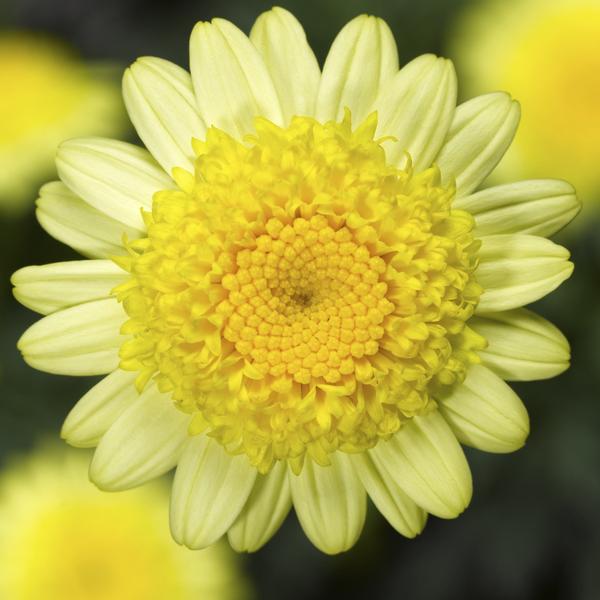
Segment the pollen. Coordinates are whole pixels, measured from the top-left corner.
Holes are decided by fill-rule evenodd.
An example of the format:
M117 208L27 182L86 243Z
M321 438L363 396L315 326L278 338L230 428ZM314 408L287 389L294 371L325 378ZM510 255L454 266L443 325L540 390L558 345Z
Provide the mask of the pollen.
M359 452L394 434L408 419L433 409L432 390L461 381L469 364L478 361L477 351L486 343L465 325L477 305L481 289L474 278L478 242L472 236L473 220L469 214L452 209L454 186L442 186L437 168L414 174L409 162L403 170L387 163L384 145L398 142L375 138L376 114L353 130L349 112L340 122L321 123L308 117L295 117L286 129L261 118L256 120L256 133L240 142L212 127L203 141L193 141L197 156L194 174L175 169L178 189L155 193L151 212L144 214L148 237L128 243L129 257L117 259L131 278L114 291L129 317L121 332L130 337L121 347L121 368L138 372L137 385L140 391L153 379L180 409L193 415L190 434L207 433L233 454L243 453L263 473L283 459L298 473L307 457L326 466L333 451Z

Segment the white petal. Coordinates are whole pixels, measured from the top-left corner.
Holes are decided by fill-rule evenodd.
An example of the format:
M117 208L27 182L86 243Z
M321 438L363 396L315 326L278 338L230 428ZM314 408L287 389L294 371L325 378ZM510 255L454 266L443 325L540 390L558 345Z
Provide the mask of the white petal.
M384 20L371 16L361 15L349 22L340 32L334 40L325 62L317 98L316 117L321 121L340 119L346 106L352 111L353 124L360 124L375 108L373 103L380 90L398 70L398 56L396 44L392 33Z
M287 462L279 461L267 475L258 475L251 493L246 504L235 522L228 531L228 537L231 545L237 552L254 552L261 548L274 534L278 530L288 513L292 505L290 489L287 472Z
M549 179L545 180L528 180L492 187L459 199L454 204L455 208L468 211L475 217L476 227L475 232L477 236L510 233L523 233L547 237L554 234L570 222L577 214L581 207L572 186L565 181Z
M64 142L58 149L56 163L60 177L70 189L99 211L141 231L145 229L141 214L141 208L151 209L153 194L158 191L172 188L175 184L154 161L148 152L143 149L128 143L98 138L83 138Z
M263 116L279 125L283 123L280 105L272 80L260 55L245 34L231 23L222 19L214 19L211 23L200 22L195 26L190 39L190 65L196 100L202 117L207 126L215 126L239 138L254 131L254 117Z
M82 260L26 267L15 272L11 278L11 282L15 288L12 293L20 303L33 310L42 314L47 314L82 303L109 297L112 289L127 279L128 275L111 260Z
M250 465L246 456L233 456L227 453L224 448L215 441L203 435L196 435L189 440L177 468L172 491L170 517L172 535L177 542L193 549L205 548L217 541L229 528L239 515L251 492L258 471Z
M130 118L144 144L167 173L171 174L173 167L180 167L192 172L194 155L191 144L192 138L204 139L206 128L199 115L196 105L190 74L178 66L168 61L153 57L144 57L139 59L125 71L123 79L123 95Z
M276 7L261 14L255 23L250 34L250 39L261 55L270 74L280 101L284 125L288 123L294 115L313 115L320 78L320 69L314 54L308 43L302 26L290 12L280 7Z
M175 408L169 394L160 393L155 385L150 385L119 417L102 438L95 452L90 468L90 479L103 490L116 491L132 488L164 474L175 466L189 437L187 431L191 416Z
M515 234L484 236L479 254L480 262L476 272L476 279L484 288L477 310L480 313L502 311L520 307L540 299L555 289L570 276L573 270L573 264L568 261L570 254L566 249L544 238L534 236Z
M378 459L377 455L369 452L364 452L350 457L369 496L377 508L391 525L400 533L406 537L413 538L423 530L427 519L427 513L419 507L406 494L397 483L396 478L386 470L386 465Z
M120 328L126 319L122 306L113 298L85 303L48 315L32 325L22 336L18 343L18 347L29 365L37 369L52 373L70 375L96 375L108 373L116 369L119 363L118 349L127 338L119 333Z
M498 163L511 143L517 128L520 116L520 109L518 103L514 101L505 93L498 92L477 97L458 106L444 144L435 161L440 168L445 183L455 179L457 188L457 198L469 194L488 176Z
M139 398L134 383L138 373L116 370L90 389L77 403L69 413L63 425L60 436L71 445L77 447L92 447L97 446L100 439L125 410Z
M438 410L427 415L415 417L401 427L400 431L388 441L379 443L371 452L385 467L388 473L393 474L397 483L415 503L427 511L441 518L455 518L469 505L472 493L472 481L469 467L463 452L454 434Z
M523 446L529 432L529 420L527 412L521 400L507 384L490 370L480 365L473 365L470 370L463 384L456 387L450 396L440 399L440 410L461 442L487 452L505 453L515 451Z
M36 215L40 224L51 236L72 248L83 255L95 258L104 258L117 255L123 255L127 253L122 243L123 235L132 241L140 236L140 231L130 227L116 218L112 218L97 210L75 195L61 182L56 181L44 185L40 191L40 197L37 201Z
M311 460L306 460L300 475L294 475L290 470L289 475L294 507L303 530L315 546L327 554L335 554L349 549L357 540L363 528L366 512L366 493L349 458L342 453L331 455L332 465L324 467L317 465Z
M527 381L551 378L563 372L569 367L570 355L569 343L562 333L553 324L536 314L526 309L515 310L474 317L469 321L469 326L488 341L488 345L485 350L478 351L484 363L503 379L515 381Z
M377 133L381 136L395 136L397 142L387 141L384 145L389 162L403 164L405 151L410 154L414 167L417 172L429 167L440 149L450 126L456 103L456 76L453 65L450 61L430 55L422 55L406 65L383 87L379 96L374 105L379 116Z

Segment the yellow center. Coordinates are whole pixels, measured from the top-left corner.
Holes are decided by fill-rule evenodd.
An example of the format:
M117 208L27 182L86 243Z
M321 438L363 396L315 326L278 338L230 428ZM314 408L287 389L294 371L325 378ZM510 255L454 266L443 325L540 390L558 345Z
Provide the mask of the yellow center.
M478 246L472 236L473 219L467 213L451 210L454 188L442 186L436 168L418 174L387 164L383 144L395 141L374 139L377 118L374 114L353 132L349 112L341 122L320 123L308 117L295 117L287 129L258 118L255 134L241 143L216 128L210 129L204 142L194 142L197 155L195 176L176 169L179 189L159 192L154 196L152 212L145 214L148 237L129 244L131 256L118 263L132 274L130 280L115 290L129 317L122 331L132 337L121 348L121 368L139 371L138 386L141 390L152 377L183 411L194 414L190 433L207 432L233 453L245 453L260 472L267 472L275 460L286 460L298 472L307 454L320 464L328 464L331 451L363 451L396 432L407 419L430 409L432 391L461 379L483 341L464 325L477 303L481 291L473 277Z

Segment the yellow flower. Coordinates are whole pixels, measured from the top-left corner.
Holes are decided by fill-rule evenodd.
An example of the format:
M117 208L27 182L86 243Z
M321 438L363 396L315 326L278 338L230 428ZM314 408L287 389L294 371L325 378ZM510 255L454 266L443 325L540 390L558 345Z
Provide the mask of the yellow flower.
M123 130L125 123L118 87L105 69L95 66L87 66L70 54L70 50L57 41L24 32L5 32L0 35L0 71L3 83L0 98L0 165L0 211L26 210L30 205L27 199L35 186L53 171L53 162L58 144L67 138L84 135L113 135Z
M277 7L259 17L248 38L229 21L198 23L191 36L191 74L162 59L140 58L124 75L124 98L133 122L150 152L121 142L95 139L65 142L56 159L61 180L43 187L37 213L46 231L93 259L22 269L13 276L16 297L26 306L48 315L29 329L18 343L28 363L41 370L74 375L110 374L83 397L65 421L62 437L75 446L97 446L90 477L101 487L113 491L137 485L177 466L171 502L171 529L176 540L194 548L209 545L226 533L237 551L256 551L273 535L293 505L306 534L323 552L336 553L352 546L363 528L367 494L392 525L409 538L421 532L428 512L447 519L459 515L471 500L471 476L459 441L492 452L519 449L528 434L528 413L503 379L527 380L554 376L569 366L569 344L551 324L522 308L556 288L572 271L568 252L545 238L569 221L579 208L570 185L552 180L524 182L473 192L499 161L514 135L520 109L504 92L479 97L456 107L456 78L451 62L431 55L421 56L399 70L395 42L386 24L375 17L359 16L339 32L321 72L300 25L289 12Z
M196 553L176 545L167 533L165 505L167 491L161 481L121 494L103 494L86 479L87 457L72 451L60 450L52 446L43 446L30 456L15 460L0 476L0 597L12 600L164 600L190 600L194 599L237 600L248 597L246 586L236 569L232 553L222 543Z
M600 198L600 102L600 4L595 0L524 0L517 2L488 1L480 3L461 18L451 39L450 53L456 59L459 72L464 78L465 91L470 94L499 89L510 89L523 105L523 119L514 143L497 171L498 176L523 177L538 177L550 172L573 182L585 204Z

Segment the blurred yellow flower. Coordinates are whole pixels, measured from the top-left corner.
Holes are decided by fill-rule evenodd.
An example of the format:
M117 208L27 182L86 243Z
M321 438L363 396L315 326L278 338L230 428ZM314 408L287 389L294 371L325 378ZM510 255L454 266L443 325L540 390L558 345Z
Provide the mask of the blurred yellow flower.
M517 2L502 1L478 3L460 19L451 41L450 54L456 61L466 95L508 88L523 105L523 117L515 141L495 173L495 177L537 177L549 172L573 182L583 203L600 199L600 50L600 2L596 0L525 0Z
M65 451L50 446L41 448L31 456L18 459L0 475L0 597L7 600L103 600L234 600L248 597L246 585L236 568L234 554L224 545L218 544L206 550L194 552L175 544L167 532L165 504L167 493L161 482L121 494L103 494L87 480L88 457L85 452Z
M53 161L57 145L66 138L84 135L110 135L122 131L125 125L125 118L118 84L112 78L108 69L98 66L89 66L77 59L62 42L24 32L0 33L0 79L2 91L0 98L0 211L14 211L25 210L33 204L28 200L33 188L54 170Z

